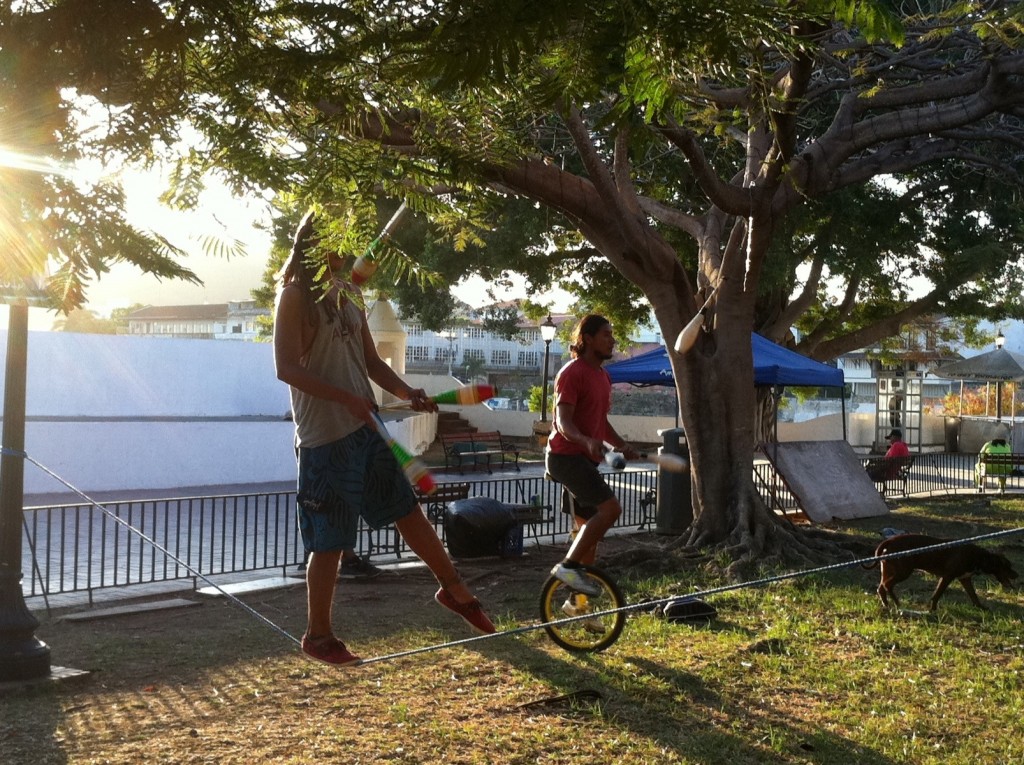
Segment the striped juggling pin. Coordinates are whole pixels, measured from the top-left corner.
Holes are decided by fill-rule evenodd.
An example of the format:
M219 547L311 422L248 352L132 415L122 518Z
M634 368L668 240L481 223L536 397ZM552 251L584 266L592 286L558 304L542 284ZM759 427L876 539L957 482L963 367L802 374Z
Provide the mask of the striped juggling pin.
M425 495L433 494L437 488L433 477L426 465L422 460L408 452L390 436L382 420L375 413L374 420L378 431L402 468L409 482Z
M472 384L439 393L428 397L437 404L475 405L494 397L496 391L493 386L486 384ZM399 401L380 407L384 409L397 409L411 406L410 401Z
M361 285L367 281L375 272L378 266L375 259L375 254L390 237L395 227L407 211L406 202L402 203L378 236L373 240L360 257L356 259L352 269L351 279L354 284Z

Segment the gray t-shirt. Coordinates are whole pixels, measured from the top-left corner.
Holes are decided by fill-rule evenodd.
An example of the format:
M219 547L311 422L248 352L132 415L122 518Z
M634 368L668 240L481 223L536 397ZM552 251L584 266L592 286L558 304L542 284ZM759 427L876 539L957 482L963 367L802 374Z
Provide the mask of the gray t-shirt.
M332 322L322 303L317 304L319 323L313 343L303 360L304 366L333 385L349 392L373 400L373 392L367 375L361 329L364 318L363 311L348 299L339 308L339 316ZM296 435L296 447L314 447L336 441L354 432L365 423L351 414L348 409L338 403L310 395L291 387L290 392Z

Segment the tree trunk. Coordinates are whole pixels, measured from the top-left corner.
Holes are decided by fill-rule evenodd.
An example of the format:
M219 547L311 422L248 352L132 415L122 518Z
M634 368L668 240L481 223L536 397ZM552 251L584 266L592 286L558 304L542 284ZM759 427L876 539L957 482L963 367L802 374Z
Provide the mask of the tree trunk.
M759 412L753 381L753 365L749 331L703 333L693 350L679 361L676 380L680 398L680 415L690 449L694 522L669 548L675 549L724 551L731 562L724 573L738 581L756 574L756 567L769 563L792 567L806 567L834 561L839 557L849 557L830 542L804 534L765 505L754 483L754 434Z
M836 548L799 533L764 504L754 482L754 447L767 433L764 423L772 421L771 392L755 390L750 329L753 322L739 311L718 311L690 350L683 355L670 351L680 407L680 416L690 452L694 522L669 548L693 552L723 549L732 561L726 574L737 579L751 572L752 566L773 559L788 565L812 565L835 558ZM679 299L666 305L658 287L648 294L665 337L669 339L669 346L690 317L679 316Z
M778 410L783 388L774 386L770 387L758 386L755 390L755 444L773 442L776 437L776 427Z

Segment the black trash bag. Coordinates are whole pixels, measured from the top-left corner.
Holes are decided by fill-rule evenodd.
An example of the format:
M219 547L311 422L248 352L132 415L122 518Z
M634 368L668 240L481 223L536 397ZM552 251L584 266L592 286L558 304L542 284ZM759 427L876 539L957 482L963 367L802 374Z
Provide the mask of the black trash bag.
M445 510L444 520L445 538L449 553L456 558L484 557L508 554L508 540L520 526L511 508L503 503L490 497L470 497L449 504Z
M661 611L666 620L673 623L708 623L717 616L717 610L712 606L696 597L685 597L669 601Z

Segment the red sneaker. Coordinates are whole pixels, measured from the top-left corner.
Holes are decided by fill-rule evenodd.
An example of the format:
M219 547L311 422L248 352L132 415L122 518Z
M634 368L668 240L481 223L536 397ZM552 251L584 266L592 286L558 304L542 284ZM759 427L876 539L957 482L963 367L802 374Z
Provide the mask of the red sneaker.
M356 666L362 662L361 658L353 654L346 648L345 644L333 636L313 641L304 636L301 642L301 649L307 656L322 662L338 666Z
M434 596L436 602L459 616L478 632L482 634L492 634L496 632L496 628L486 614L478 600L474 599L467 603L459 603L444 588L440 588Z

